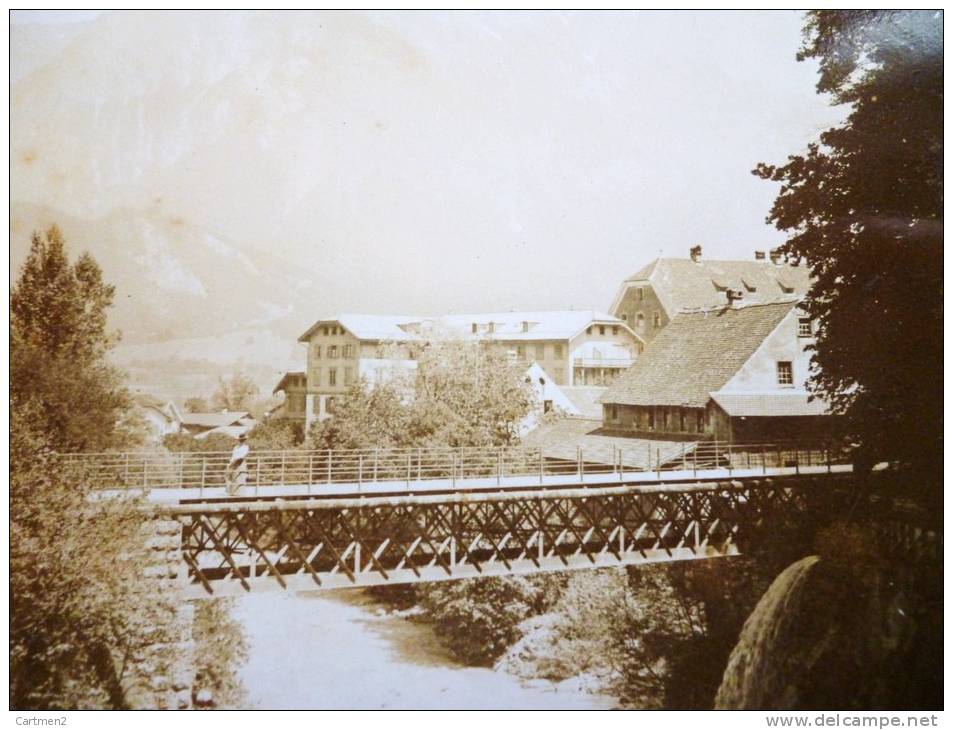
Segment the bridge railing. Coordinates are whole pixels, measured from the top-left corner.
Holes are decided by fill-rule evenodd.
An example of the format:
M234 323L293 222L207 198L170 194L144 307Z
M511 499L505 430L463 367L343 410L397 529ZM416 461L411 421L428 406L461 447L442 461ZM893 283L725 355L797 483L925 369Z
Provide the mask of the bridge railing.
M546 484L547 478L560 477L570 481L600 474L636 475L645 473L725 471L729 474L753 470L762 473L848 464L847 454L824 446L783 443L731 443L710 441L679 444L643 441L631 448L620 447L576 448L575 459L561 453L558 457L538 447L325 450L253 451L246 460L245 487L339 484L412 483L443 480L453 489L470 480L478 479L489 485L513 482ZM229 452L186 452L182 453L126 453L66 454L61 457L69 464L78 468L93 485L100 488L195 489L225 487Z

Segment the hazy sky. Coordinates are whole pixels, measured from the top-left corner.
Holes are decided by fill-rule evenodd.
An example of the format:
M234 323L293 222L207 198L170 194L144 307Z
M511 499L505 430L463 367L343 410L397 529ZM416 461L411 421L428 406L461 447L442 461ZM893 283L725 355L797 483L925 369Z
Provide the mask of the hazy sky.
M65 17L62 11L50 16L14 13L12 39L12 197L87 219L156 213L207 228L247 249L269 252L286 264L289 276L314 282L314 311L438 313L471 310L607 308L619 281L658 255L683 256L699 242L709 258L748 258L782 238L763 222L777 189L749 174L758 161L783 161L840 117L814 92L815 67L795 60L803 18L798 12L521 12L109 13Z

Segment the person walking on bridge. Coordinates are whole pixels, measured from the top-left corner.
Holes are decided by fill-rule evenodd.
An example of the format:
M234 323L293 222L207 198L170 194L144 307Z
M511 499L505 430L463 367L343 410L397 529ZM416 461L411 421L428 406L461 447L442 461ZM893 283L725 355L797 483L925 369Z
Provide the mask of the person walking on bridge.
M247 443L247 434L241 433L238 437L238 441L231 454L230 461L226 469L226 488L228 496L233 496L237 494L241 488L245 486L247 478L247 458L250 449Z

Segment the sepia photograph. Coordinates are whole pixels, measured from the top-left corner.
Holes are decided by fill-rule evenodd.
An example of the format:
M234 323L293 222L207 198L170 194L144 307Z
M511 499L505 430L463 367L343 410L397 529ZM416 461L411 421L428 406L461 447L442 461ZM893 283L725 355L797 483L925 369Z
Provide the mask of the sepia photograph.
M9 709L17 725L73 724L99 717L76 710L359 711L703 711L722 727L822 726L935 727L943 709L943 10L9 10ZM644 713L649 728L670 726L674 714Z

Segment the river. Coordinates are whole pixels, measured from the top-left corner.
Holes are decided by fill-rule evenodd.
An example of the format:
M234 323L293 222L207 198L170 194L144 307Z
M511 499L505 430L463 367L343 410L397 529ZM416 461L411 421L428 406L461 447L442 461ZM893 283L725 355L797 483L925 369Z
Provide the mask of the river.
M426 625L395 614L360 590L349 590L303 594L266 593L245 595L236 602L233 616L243 624L249 643L249 659L239 674L248 692L248 707L259 709L545 709L554 710L609 709L616 704L610 698L589 694L572 687L539 680L526 684L511 675L489 669L463 666L451 657Z

